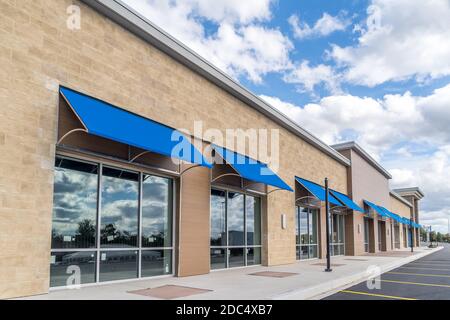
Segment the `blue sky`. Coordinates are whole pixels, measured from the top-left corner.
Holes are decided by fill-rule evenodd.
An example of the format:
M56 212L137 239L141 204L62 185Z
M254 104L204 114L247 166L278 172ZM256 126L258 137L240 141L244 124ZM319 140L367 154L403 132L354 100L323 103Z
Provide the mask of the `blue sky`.
M192 49L305 128L329 144L354 139L392 173L391 187L419 186L427 196L422 203L422 223L430 224L439 231L447 232L447 219L450 215L450 88L450 0L423 1L415 0L299 0L295 1L271 0L124 0L134 9Z

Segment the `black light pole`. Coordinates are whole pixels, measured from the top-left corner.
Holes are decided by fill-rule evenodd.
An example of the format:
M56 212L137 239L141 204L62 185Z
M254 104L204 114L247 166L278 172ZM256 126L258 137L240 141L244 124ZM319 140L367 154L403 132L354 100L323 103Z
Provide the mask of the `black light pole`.
M328 178L325 178L325 198L326 218L326 237L327 253L326 251L327 266L325 270L325 272L330 272L332 271L331 267L330 258L330 227L329 206L329 195L328 182Z
M410 228L411 240L410 238L411 244L411 252L413 252L414 242L414 237L413 222L412 215L410 218Z
M429 237L431 248L432 246L432 233L431 235L432 231L432 228L430 224L429 231Z

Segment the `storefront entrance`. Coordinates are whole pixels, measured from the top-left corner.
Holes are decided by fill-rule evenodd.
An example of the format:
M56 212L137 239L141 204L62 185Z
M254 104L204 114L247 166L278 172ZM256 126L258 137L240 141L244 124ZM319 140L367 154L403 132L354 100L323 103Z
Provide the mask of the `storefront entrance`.
M369 245L370 241L369 232L369 218L365 217L364 217L364 252L369 252Z
M254 265L261 264L261 198L247 194L231 191L216 189L211 189L211 219L210 248L210 265L211 269L221 269Z
M396 249L400 249L400 227L401 226L397 225L395 226L394 227L394 245Z
M331 237L331 246L332 250L331 251L333 256L341 255L345 255L345 216L340 214L332 214L331 229L332 232Z
M386 251L386 225L384 221L378 221L378 250L381 251Z
M312 259L318 257L318 209L305 208L296 206L296 256L297 260Z

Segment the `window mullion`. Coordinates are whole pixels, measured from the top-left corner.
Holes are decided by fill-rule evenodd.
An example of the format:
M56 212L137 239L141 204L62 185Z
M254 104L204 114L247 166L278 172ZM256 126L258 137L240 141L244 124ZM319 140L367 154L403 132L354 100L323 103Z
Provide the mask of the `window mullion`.
M226 239L225 244L225 263L226 261L225 267L228 268L229 266L229 253L228 249L229 243L228 224L228 190L226 190L225 193L225 235Z
M142 246L142 210L143 188L143 174L141 171L139 174L139 187L138 214L139 214L138 219L138 251L137 249L138 255L137 259L138 263L138 278L141 278L142 274L142 268L141 264L142 264L141 258L142 254L141 250Z
M98 181L97 204L97 220L96 237L97 235L96 242L97 251L96 254L96 282L100 282L99 275L100 277L100 260L101 232L101 214L102 208L101 204L102 198L102 179L103 167L102 163L98 163Z
M247 218L247 196L248 195L244 194L244 198L243 205L244 206L243 211L244 217L243 221L244 225L244 248L243 252L244 256L244 265L247 266L247 247L248 243L247 242L247 222L246 224Z

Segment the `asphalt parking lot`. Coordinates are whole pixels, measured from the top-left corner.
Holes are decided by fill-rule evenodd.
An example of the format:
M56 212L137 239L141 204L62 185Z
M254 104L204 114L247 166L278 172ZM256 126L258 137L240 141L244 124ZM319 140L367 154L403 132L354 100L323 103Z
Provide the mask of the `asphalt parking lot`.
M383 273L379 279L378 288L369 289L367 283L363 282L327 297L323 300L450 300L450 245L445 245L444 249L385 273Z

